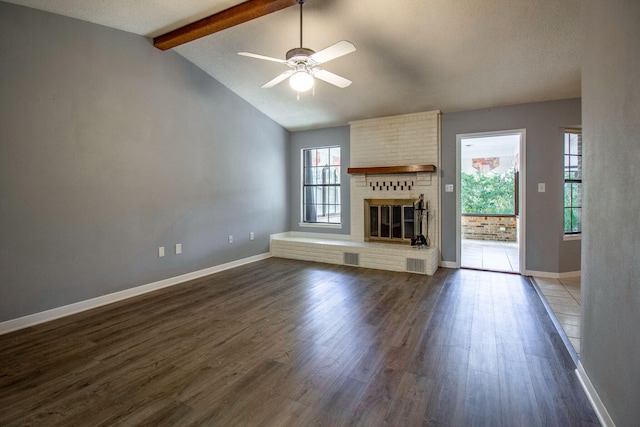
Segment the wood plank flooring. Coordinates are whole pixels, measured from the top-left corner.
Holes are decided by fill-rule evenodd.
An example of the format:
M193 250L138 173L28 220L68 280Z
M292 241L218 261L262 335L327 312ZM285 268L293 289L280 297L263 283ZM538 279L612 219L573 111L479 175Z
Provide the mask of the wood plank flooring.
M576 378L573 363L529 280L519 276L475 271L441 269L432 277L272 258L73 316L0 336L0 425L93 426L131 425L360 426L474 425L495 426L590 426L599 424Z

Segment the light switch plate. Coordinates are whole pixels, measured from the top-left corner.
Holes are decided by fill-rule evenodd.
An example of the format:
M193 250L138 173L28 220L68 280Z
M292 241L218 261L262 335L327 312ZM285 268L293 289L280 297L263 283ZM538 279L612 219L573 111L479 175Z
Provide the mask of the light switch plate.
M445 192L452 192L454 191L454 187L453 184L445 184Z
M164 246L162 246L158 248L158 257L164 257L165 255L165 250Z
M544 192L546 191L546 187L545 183L538 183L538 192Z
M181 254L182 252L182 245L181 243L177 243L175 246L175 253L177 254Z

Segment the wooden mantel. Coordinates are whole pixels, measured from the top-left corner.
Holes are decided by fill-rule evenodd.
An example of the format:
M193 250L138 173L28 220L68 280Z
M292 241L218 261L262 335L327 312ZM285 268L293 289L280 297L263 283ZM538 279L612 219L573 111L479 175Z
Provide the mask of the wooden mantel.
M415 173L432 173L436 171L436 165L407 165L405 166L394 166L372 167L348 168L348 174L392 174Z

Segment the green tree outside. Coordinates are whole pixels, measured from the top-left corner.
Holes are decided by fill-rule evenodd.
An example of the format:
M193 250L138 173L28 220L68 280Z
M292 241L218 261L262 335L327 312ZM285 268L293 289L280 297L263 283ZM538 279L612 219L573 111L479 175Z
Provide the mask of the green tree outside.
M512 168L501 174L491 172L484 174L479 172L469 173L462 172L461 177L461 208L463 214L492 214L515 215L515 170Z

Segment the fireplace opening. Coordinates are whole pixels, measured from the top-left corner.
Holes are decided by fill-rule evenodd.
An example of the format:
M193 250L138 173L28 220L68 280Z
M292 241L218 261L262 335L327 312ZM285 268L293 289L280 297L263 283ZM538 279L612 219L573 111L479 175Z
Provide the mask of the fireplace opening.
M410 243L417 235L419 231L414 205L415 200L411 199L365 199L365 241L380 241L404 243L405 242Z

